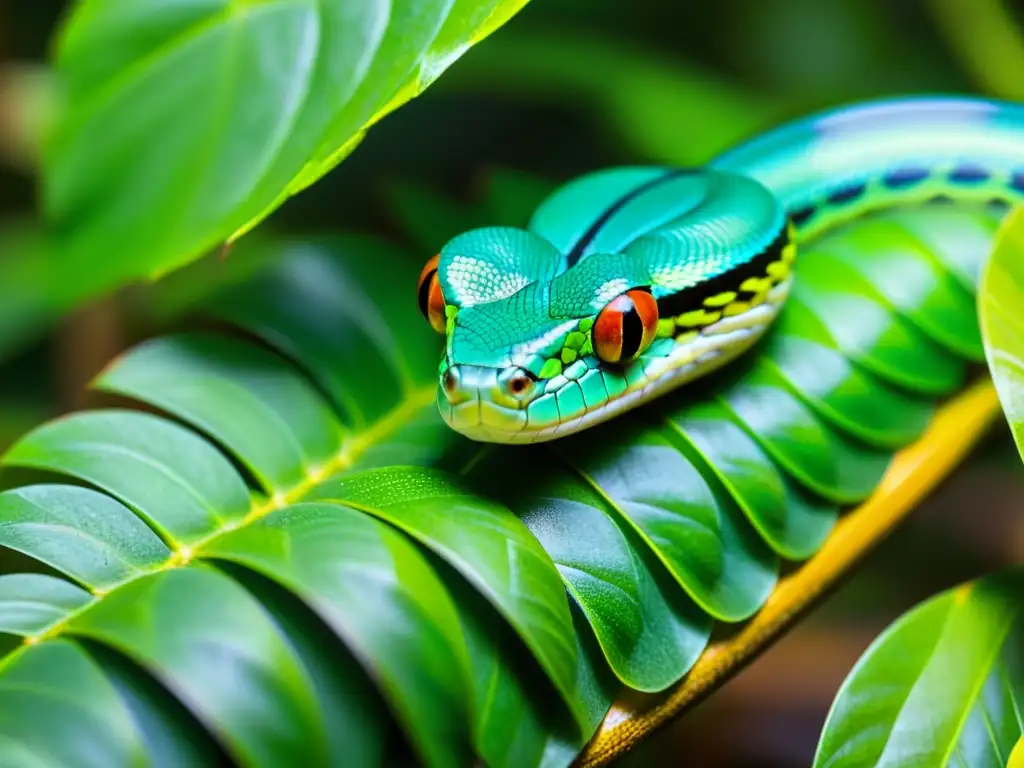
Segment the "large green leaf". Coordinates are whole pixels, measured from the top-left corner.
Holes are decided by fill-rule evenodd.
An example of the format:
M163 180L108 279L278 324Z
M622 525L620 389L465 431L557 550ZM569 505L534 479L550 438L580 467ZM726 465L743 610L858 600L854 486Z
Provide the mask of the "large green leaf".
M815 767L871 766L907 768L949 766L980 768L1006 766L1011 751L1024 734L1024 619L1024 571L1018 568L948 591L915 608L887 629L860 659L841 688L829 714L814 763Z
M328 499L375 515L410 534L447 560L480 590L522 635L571 707L575 705L575 648L569 643L571 620L563 594L563 585L556 576L549 556L518 518L505 508L469 494L442 474L424 471L410 467L394 467L349 474L336 481L327 481L309 495L315 499ZM472 548L462 545L468 539L474 540Z
M492 32L525 4L526 0L398 0L389 5L365 0L268 0L261 2L202 0L171 4L154 0L126 4L117 0L77 2L60 34L54 58L61 91L60 107L46 143L44 204L56 231L62 275L58 285L70 300L119 283L168 272L256 224L291 195L316 181L353 150L372 123L422 91L473 44Z
M642 429L622 419L603 430L604 438L600 443L585 433L559 442L556 448L587 483L593 485L615 511L627 519L695 603L716 618L733 621L749 617L766 599L777 579L778 563L768 547L757 537L732 498L719 492L673 444L662 429Z
M614 673L631 688L647 691L661 691L682 677L706 645L712 624L709 616L671 585L671 580L637 541L636 534L594 489L575 481L568 467L545 465L535 457L521 457L517 463L517 476L501 471L509 457L505 451L492 451L472 469L471 479L490 491L515 511L555 562L569 592L589 621Z
M57 764L83 768L104 768L115 765L142 765L146 759L146 751L138 732L134 729L125 702L119 698L114 687L94 661L76 645L66 639L35 646L27 646L5 659L0 678L0 749L4 765L37 768ZM59 738L54 738L53 726L59 723L63 732Z
M699 456L683 449L692 461L714 473L726 487L762 537L781 556L801 560L816 551L830 531L836 520L837 506L802 490L780 470L756 440L731 418L728 410L717 400L706 400L671 411L667 421Z
M818 747L814 766L837 768L844 766L1012 766L1011 754L1024 738L1024 664L1024 570L1017 569L989 576L932 598L898 620L874 642L847 677L833 704ZM987 360L1010 428L1024 458L1024 402L1020 394L1024 381L1024 324L1020 320L1024 297L1024 216L1016 212L1005 221L990 259L980 271L980 331ZM940 335L945 345L975 358L974 338L979 329L965 317L966 308L955 309L971 285L979 283L977 266L946 255L954 273L945 279L927 279L934 306L948 316ZM904 266L902 291L922 290L921 280L915 288L915 271ZM932 319L914 321L924 330Z
M1024 458L1024 309L1024 213L1016 212L1007 219L982 278L979 299L981 327L984 340L987 362L999 395L1001 404L1020 453Z
M276 512L254 525L220 536L204 549L207 555L239 562L280 582L312 606L367 666L370 673L381 681L399 720L403 722L423 759L430 765L455 765L465 763L471 751L467 722L469 666L455 608L437 577L409 541L369 518L330 504L302 504ZM356 738L338 746L351 759L357 760L351 745L360 741L356 728L349 727ZM342 714L348 718L358 712L359 699L352 696Z
M117 410L78 413L49 423L18 443L7 456L10 461L25 467L71 473L108 492L133 509L174 546L190 545L206 537L226 523L243 517L250 509L249 495L245 485L226 459L207 442L193 433L165 420L133 411ZM181 457L188 457L187 465L178 466Z
M463 439L442 423L434 403L439 340L418 314L411 292L427 251L457 223L432 221L419 228L420 251L411 254L368 237L294 238L260 246L279 251L267 268L209 295L201 312L215 323L148 341L114 360L94 386L143 405L74 413L33 430L6 453L3 462L72 478L0 493L0 544L37 560L45 574L16 574L0 580L1 632L26 639L0 663L0 688L21 660L59 646L91 666L97 699L113 696L103 747L179 759L220 749L236 764L261 765L300 756L310 765L414 759L428 765L567 766L593 734L619 688L658 692L687 679L718 622L745 622L769 600L783 562L809 558L826 541L843 506L870 496L894 451L920 435L939 396L958 387L973 351L960 315L984 255L978 244L991 227L990 211L945 208L942 241L925 242L927 213L886 214L884 232L857 239L868 266L889 253L914 254L927 268L913 294L893 296L888 278L866 267L839 285L818 264L839 263L858 224L803 247L795 295L764 342L720 374L568 440L524 448L487 447ZM483 204L499 223L519 223L545 182L507 177ZM61 750L76 739L81 722L47 722L47 734ZM23 751L35 748L25 718L0 735Z
M30 636L44 632L66 618L72 611L82 608L92 600L91 595L86 591L65 580L41 574L24 573L0 576L0 631L7 634L22 636Z

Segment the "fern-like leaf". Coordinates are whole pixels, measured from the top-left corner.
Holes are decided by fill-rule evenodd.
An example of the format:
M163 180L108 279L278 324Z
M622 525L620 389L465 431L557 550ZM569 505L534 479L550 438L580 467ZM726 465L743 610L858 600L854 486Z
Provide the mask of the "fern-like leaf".
M964 236L925 241L929 208L885 213L804 247L795 295L766 341L725 372L577 437L523 450L468 443L443 425L434 406L437 339L418 315L410 291L423 260L368 237L328 237L280 242L281 259L253 278L213 296L203 309L213 326L148 341L112 363L96 382L98 389L143 403L157 415L122 409L73 414L38 428L9 450L4 463L62 474L80 482L19 487L0 495L0 543L37 559L52 572L0 583L0 604L19 607L0 627L25 639L0 662L0 713L15 710L22 684L42 686L51 657L79 671L98 700L110 701L90 731L106 765L127 764L164 746L222 751L236 764L376 765L406 748L424 765L563 766L576 759L623 687L654 693L689 684L688 672L702 667L713 623L773 622L700 685L711 686L792 617L787 611L838 574L815 565L797 593L781 565L830 549L841 510L874 494L896 450L922 435L938 400L965 382L968 361L982 359L971 294L985 253ZM67 747L83 724L72 708L44 730L24 712L0 725L0 739L29 755ZM964 208L944 212L945 232L994 233L1001 211ZM617 735L610 719L585 760L608 760L648 730ZM899 261L904 282L895 286L882 266ZM833 267L850 279L829 279Z

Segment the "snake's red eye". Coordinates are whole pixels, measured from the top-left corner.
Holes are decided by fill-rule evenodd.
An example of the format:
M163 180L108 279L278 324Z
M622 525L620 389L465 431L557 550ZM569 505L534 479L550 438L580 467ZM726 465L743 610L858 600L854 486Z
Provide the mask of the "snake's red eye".
M435 330L444 335L446 326L445 303L437 273L439 256L435 255L426 264L421 272L417 287L418 305L421 312Z
M593 347L599 358L608 363L624 363L633 360L650 346L655 337L659 316L657 302L649 291L634 289L618 296L601 310L593 326Z

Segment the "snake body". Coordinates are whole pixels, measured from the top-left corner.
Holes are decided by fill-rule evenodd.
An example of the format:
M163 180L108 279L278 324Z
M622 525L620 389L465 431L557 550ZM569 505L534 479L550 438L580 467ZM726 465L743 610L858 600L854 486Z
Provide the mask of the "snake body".
M853 105L789 123L750 139L699 168L624 167L590 173L561 186L539 205L526 229L487 227L457 235L424 267L419 286L420 308L445 339L437 399L442 418L454 429L475 440L505 443L539 442L578 432L724 366L750 348L772 324L798 275L797 245L847 221L886 207L951 200L1015 205L1024 195L1024 107L977 98L917 97Z

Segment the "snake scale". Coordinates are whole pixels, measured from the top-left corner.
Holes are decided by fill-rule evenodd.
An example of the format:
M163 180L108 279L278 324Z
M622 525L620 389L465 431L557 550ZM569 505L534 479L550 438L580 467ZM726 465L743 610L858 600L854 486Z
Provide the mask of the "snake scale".
M486 227L456 235L423 267L418 286L419 310L445 340L436 399L443 419L455 430L479 442L538 443L581 431L720 368L746 352L770 327L799 276L798 245L834 227L886 207L954 200L1003 205L1018 203L1024 194L1024 106L979 98L932 96L899 98L845 106L773 128L742 143L699 168L623 167L588 173L559 187L539 205L526 228Z

